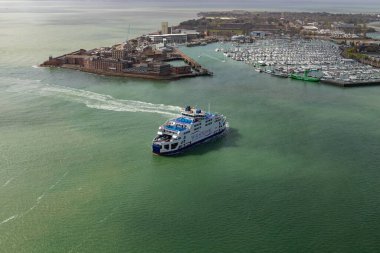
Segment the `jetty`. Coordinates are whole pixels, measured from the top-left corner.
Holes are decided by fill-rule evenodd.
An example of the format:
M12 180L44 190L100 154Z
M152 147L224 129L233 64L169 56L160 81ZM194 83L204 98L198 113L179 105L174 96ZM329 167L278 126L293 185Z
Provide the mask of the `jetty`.
M213 75L213 73L207 69L203 67L196 61L190 57L188 56L177 48L174 49L174 54L177 54L179 57L181 59L197 72L200 74L198 75Z

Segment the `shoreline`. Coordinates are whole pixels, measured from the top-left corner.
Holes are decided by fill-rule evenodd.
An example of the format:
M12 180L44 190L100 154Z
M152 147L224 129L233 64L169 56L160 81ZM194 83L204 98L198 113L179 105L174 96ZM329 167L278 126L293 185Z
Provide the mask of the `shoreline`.
M98 75L111 76L121 77L136 78L142 79L163 80L177 80L183 78L187 78L201 76L205 76L208 74L196 73L182 74L176 75L164 76L144 74L130 73L124 72L102 71L94 70L90 69L80 68L74 65L70 65L66 64L59 67L46 65L41 67L56 68L61 68L66 69L75 70L87 73L90 73Z

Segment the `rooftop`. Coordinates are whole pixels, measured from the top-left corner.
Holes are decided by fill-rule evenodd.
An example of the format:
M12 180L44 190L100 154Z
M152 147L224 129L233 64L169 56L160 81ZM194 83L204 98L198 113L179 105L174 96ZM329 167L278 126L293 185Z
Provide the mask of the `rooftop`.
M182 117L178 117L180 118L175 119L176 122L186 124L192 124L193 122L193 120L188 118Z

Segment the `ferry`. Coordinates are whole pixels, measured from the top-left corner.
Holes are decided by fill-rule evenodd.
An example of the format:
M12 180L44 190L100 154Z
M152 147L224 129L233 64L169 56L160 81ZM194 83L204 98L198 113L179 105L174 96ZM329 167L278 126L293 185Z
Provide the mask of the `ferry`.
M194 145L199 144L213 138L221 135L226 131L228 124L224 115L216 113L205 112L203 110L188 106L187 106L181 111L181 115L173 119L169 120L159 127L156 137L153 139L152 148L153 153L159 155L175 155L181 153Z

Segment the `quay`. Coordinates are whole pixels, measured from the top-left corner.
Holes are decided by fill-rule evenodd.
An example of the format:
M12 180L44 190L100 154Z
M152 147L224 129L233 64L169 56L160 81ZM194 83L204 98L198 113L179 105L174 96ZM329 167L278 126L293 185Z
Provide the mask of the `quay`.
M372 86L376 86L380 85L380 81L379 80L371 81L364 81L350 82L334 80L323 80L323 79L319 82L326 84L341 87L361 87Z

